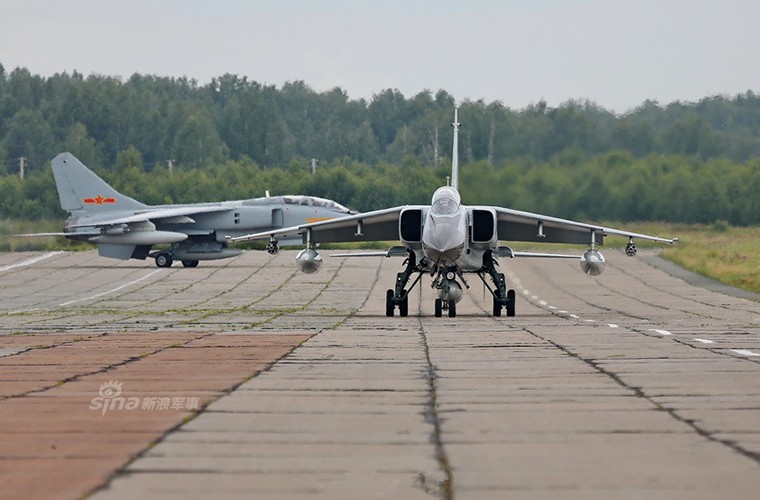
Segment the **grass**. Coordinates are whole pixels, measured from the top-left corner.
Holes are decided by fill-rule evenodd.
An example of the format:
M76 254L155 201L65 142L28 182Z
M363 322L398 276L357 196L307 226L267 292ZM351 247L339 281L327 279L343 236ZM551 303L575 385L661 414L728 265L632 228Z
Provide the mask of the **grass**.
M681 240L677 246L663 251L662 256L675 263L700 274L716 279L726 284L754 292L760 294L760 227L729 227L717 229L709 226L693 226L682 233Z

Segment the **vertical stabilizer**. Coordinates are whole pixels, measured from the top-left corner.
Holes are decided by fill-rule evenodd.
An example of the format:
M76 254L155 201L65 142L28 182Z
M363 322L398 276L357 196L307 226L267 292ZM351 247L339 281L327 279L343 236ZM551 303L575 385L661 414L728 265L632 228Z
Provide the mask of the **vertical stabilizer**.
M458 109L459 108L455 107L454 122L452 123L453 131L453 139L452 162L451 187L458 191L458 172L459 168L458 161L458 135L460 124L458 121Z
M87 214L93 214L124 210L139 210L147 207L147 206L129 197L122 195L89 169L71 153L61 153L54 158L51 163L61 205L64 210L71 212L83 212Z

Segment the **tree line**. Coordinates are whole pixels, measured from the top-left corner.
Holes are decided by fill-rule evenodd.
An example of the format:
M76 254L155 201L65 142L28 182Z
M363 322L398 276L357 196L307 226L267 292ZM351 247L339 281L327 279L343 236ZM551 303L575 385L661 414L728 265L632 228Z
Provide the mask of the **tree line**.
M394 88L381 91L368 100L353 100L340 88L318 93L302 81L289 82L278 88L235 75L223 75L204 85L189 79L136 74L125 80L110 76L60 73L50 77L37 76L20 67L8 73L0 64L0 217L62 217L48 161L60 151L70 151L125 193L152 204L246 198L264 193L305 193L328 197L362 211L400 203L427 203L431 192L448 175L452 134L450 125L455 98L444 90L407 97ZM760 98L751 91L732 97L712 96L695 103L673 103L663 106L649 100L627 114L618 115L587 101L571 101L554 108L541 101L518 111L497 102L467 101L460 103L460 152L463 198L470 203L491 203L575 218L712 222L719 219L738 224L755 224L760 216L756 200L760 185ZM22 157L27 178L18 178ZM314 175L308 170L313 158L318 166Z
M536 162L530 159L506 160L494 165L482 160L461 164L460 169L460 188L464 203L498 205L574 219L598 221L662 221L692 223L710 223L724 221L737 225L760 225L760 157L741 163L721 158L703 160L693 156L654 154L639 159L627 152L613 152L587 157L576 151L569 150L546 162ZM96 169L102 177L126 195L153 205L243 199L265 194L309 194L333 199L354 209L364 211L405 204L428 204L433 191L450 175L450 163L446 161L432 169L413 159L397 164L382 163L374 166L350 159L319 167L313 176L301 162L295 160L281 167L265 168L248 159L211 164L203 168L147 171L141 168L139 153L131 150L118 156L119 169ZM21 180L17 175L0 176L0 217L16 219L59 219L63 218L51 170L47 169Z

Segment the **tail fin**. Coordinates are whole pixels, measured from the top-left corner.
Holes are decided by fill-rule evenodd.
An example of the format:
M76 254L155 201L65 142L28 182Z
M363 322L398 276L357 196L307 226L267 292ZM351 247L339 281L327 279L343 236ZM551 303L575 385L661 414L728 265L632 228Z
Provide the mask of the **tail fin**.
M452 164L451 187L458 191L458 172L459 168L458 155L458 136L459 128L461 124L458 121L458 109L459 108L455 107L454 122L452 123L453 131L453 143L452 160Z
M122 195L89 169L71 153L66 152L58 155L52 160L52 167L61 205L64 210L71 212L83 212L87 214L94 214L120 210L136 210L148 207L146 205L126 196Z

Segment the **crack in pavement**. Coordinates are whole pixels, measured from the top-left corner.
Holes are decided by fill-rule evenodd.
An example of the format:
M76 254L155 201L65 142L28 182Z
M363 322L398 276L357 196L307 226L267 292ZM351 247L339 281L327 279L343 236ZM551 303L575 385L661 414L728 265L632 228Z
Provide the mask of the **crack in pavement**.
M446 478L437 486L437 492L443 499L450 500L453 498L453 471L442 440L441 421L439 417L437 401L437 386L436 381L437 377L435 365L431 362L430 352L425 329L421 319L418 316L419 326L419 332L427 366L425 377L428 385L429 393L429 397L425 415L427 420L433 427L431 440L435 446L435 455L441 469ZM430 492L424 477L420 477L420 482L424 489Z
M696 433L700 436L708 440L725 446L760 465L760 453L749 450L730 440L718 438L712 433L698 425L695 420L685 418L679 415L676 409L666 407L656 401L644 392L642 388L631 385L624 381L621 376L613 372L602 367L592 359L586 358L574 352L569 348L542 336L534 332L527 328L523 330L535 337L551 345L566 354L586 364L601 374L606 376L622 387L633 392L636 397L646 400L655 408L659 411L663 411L679 422L688 426Z

